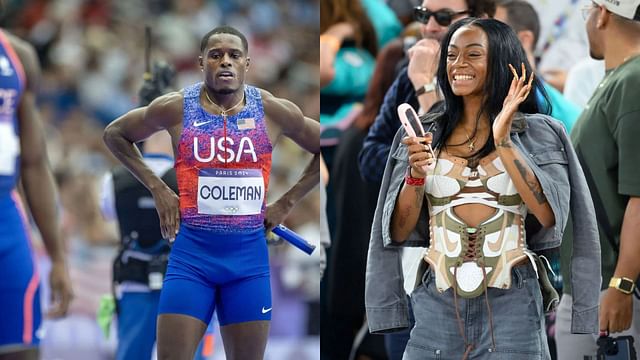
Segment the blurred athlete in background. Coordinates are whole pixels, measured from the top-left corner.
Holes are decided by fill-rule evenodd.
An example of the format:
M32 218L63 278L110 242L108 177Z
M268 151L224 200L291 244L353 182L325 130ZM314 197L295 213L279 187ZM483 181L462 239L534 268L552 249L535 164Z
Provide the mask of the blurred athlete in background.
M35 98L40 72L37 58L32 46L0 29L0 272L3 276L0 286L0 359L39 359L38 347L40 340L41 310L39 284L40 280L31 242L29 221L17 190L18 182L22 183L25 199L41 235L52 265L49 277L52 305L48 315L54 317L64 316L73 296L59 227L57 207L57 191L48 161L43 128L36 109Z

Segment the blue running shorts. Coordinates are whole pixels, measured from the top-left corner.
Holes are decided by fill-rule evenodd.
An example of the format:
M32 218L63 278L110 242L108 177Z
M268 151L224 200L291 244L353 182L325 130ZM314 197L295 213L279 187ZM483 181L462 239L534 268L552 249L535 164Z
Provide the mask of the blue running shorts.
M221 326L237 323L271 319L271 295L268 251L263 228L250 233L234 234L219 234L182 224L172 248L160 298L159 314L181 314L194 317L208 324L215 309Z

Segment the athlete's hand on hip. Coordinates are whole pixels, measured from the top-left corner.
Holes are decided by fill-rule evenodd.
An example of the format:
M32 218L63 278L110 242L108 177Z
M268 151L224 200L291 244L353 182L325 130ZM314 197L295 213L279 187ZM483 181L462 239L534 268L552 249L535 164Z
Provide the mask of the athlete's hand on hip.
M495 143L498 144L510 138L511 126L513 121L513 117L519 106L529 95L534 77L534 73L531 73L529 80L526 79L526 69L524 63L521 64L522 76L518 75L514 67L509 63L509 67L514 76L508 93L503 103L503 108L494 121L493 128L493 134Z
M432 142L432 133L428 133L423 137L406 137L401 140L403 144L407 145L408 155L408 161L411 168L411 176L415 178L424 178L427 176L426 167L432 165L435 160L429 148Z
M50 299L52 306L46 316L54 318L65 316L67 312L74 295L71 286L71 282L66 264L64 261L53 261L49 277L49 282L51 290Z
M153 192L153 195L157 212L159 216L161 231L163 238L173 242L178 232L180 224L180 218L179 199L175 192L168 187L165 186Z
M633 294L625 294L614 288L608 288L602 298L600 304L599 314L600 331L608 331L611 333L621 332L630 328L633 314Z
M267 205L265 217L264 222L265 230L267 233L273 229L276 226L284 221L288 215L291 210L291 207L287 205L285 201L277 201L273 203L268 205Z

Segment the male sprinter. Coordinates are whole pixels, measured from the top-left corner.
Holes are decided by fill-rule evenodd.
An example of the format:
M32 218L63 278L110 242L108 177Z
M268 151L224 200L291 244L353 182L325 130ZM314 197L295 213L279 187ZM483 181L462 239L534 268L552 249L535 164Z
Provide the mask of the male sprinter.
M40 71L34 50L28 44L0 29L0 275L0 360L29 360L38 358L39 331L41 316L39 284L40 280L29 237L30 228L17 191L17 182L21 179L26 200L52 262L52 267L49 279L54 303L49 315L56 317L65 315L72 297L70 281L58 224L58 216L56 206L56 189L47 156L43 129L35 107L35 97Z
M244 35L232 27L222 26L212 30L202 38L200 64L205 81L157 98L147 107L136 109L117 119L106 128L104 138L111 151L152 193L159 214L163 237L175 239L160 299L158 325L158 359L191 359L215 308L219 319L226 356L230 360L263 359L268 334L271 308L268 255L264 233L284 220L295 204L319 182L319 123L303 115L298 107L288 100L277 98L267 91L244 84L245 72L249 69L248 44ZM272 148L282 135L289 137L304 149L315 155L297 183L276 202L266 207L265 194L268 188ZM171 134L175 155L179 197L147 167L133 144L164 128Z

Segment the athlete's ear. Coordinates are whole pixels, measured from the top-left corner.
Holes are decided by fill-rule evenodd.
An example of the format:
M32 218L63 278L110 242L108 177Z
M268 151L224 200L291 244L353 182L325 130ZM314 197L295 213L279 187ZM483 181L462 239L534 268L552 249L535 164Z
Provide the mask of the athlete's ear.
M198 60L201 71L203 71L203 66L204 68L203 62L203 58L204 57L200 56L199 55Z
M250 66L250 59L251 58L247 57L246 62L245 71L248 71Z

